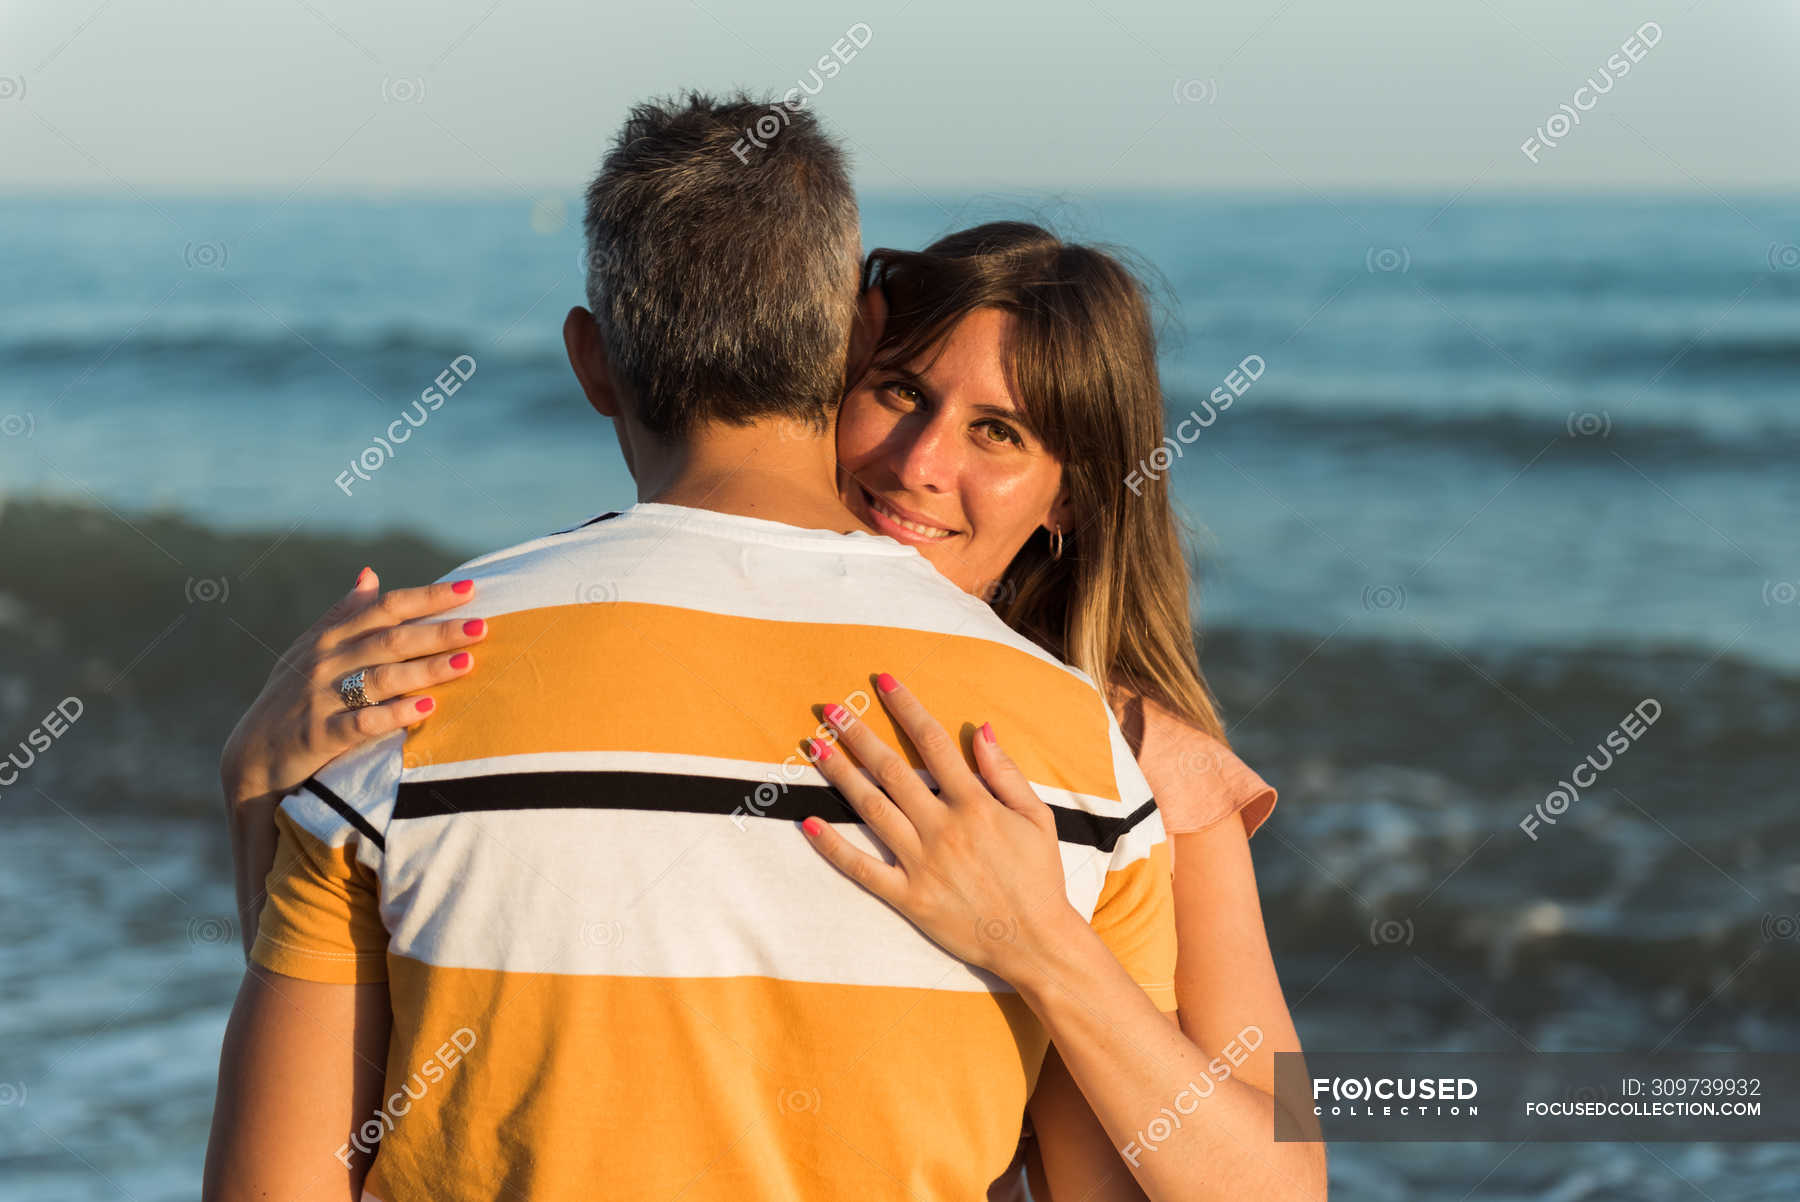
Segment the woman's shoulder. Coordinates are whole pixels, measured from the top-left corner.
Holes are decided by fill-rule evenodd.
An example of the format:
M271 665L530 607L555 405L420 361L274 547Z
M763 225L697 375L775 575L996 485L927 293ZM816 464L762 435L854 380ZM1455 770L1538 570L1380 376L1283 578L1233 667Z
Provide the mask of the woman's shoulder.
M1113 696L1120 723L1161 811L1169 835L1203 830L1233 813L1240 814L1248 838L1265 822L1276 804L1277 792L1249 767L1227 744L1154 699L1126 690L1114 689Z

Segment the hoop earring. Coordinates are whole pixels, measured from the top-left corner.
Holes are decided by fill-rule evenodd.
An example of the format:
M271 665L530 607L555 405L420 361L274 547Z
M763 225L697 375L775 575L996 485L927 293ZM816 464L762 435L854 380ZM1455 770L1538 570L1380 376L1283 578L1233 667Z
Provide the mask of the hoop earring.
M1060 526L1053 531L1051 542L1053 560L1060 560L1063 553L1063 535Z

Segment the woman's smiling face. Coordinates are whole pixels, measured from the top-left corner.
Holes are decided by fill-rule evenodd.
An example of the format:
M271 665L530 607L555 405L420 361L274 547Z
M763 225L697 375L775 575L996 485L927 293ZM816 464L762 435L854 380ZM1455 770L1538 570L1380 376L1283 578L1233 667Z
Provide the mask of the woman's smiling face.
M871 370L843 399L836 432L841 489L846 504L876 531L917 548L944 575L966 591L982 595L995 583L1037 526L1068 529L1070 518L1062 492L1062 466L1027 422L1006 370L1006 342L1012 318L1001 310L983 307L968 314L937 344L932 360Z

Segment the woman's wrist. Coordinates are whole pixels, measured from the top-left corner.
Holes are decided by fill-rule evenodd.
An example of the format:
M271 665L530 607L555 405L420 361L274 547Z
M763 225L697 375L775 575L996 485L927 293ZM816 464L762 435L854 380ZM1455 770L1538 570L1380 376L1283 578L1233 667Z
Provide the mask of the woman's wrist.
M1095 951L1109 958L1113 955L1089 923L1073 906L1065 904L1043 921L1029 944L1030 950L1021 955L1015 968L1003 975L1033 1008L1080 984L1085 974L1090 973Z

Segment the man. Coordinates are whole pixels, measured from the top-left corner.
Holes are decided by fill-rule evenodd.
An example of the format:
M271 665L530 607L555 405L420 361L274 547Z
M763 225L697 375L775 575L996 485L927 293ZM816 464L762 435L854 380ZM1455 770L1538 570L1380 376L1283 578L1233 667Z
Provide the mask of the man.
M833 418L846 375L871 349L880 304L859 305L857 208L839 151L802 111L748 161L730 151L768 106L698 97L635 109L588 193L589 303L564 323L572 366L593 407L612 419L641 500L628 511L476 559L456 572L480 582L473 610L489 620L482 674L440 688L433 718L336 760L281 804L278 859L247 976L225 1038L207 1198L712 1200L978 1197L1011 1160L1027 1101L1040 1142L1086 1149L1087 1179L1051 1176L1058 1196L1136 1196L1136 1187L1066 1074L1044 1073L1047 1037L1014 990L953 957L814 853L794 824L822 811L867 850L877 847L796 750L823 704L844 705L897 745L870 678L892 666L932 711L954 721L1002 713L1019 764L1099 817L1064 839L1068 895L1162 1010L1173 1010L1173 914L1162 825L1116 725L1091 684L1015 634L906 546L869 534L837 499Z

